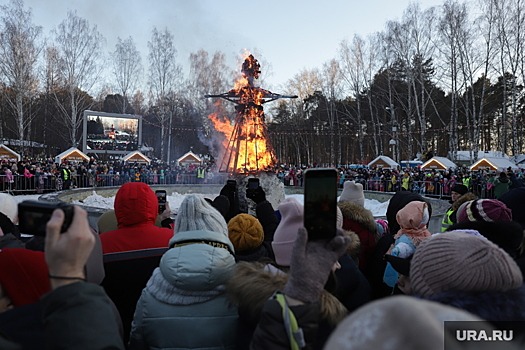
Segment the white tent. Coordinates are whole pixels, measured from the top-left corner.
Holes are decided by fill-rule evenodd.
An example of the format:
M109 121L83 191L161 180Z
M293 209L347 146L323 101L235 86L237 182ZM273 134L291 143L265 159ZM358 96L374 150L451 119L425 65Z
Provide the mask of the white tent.
M488 157L481 159L472 165L471 164L470 171L483 170L502 171L506 171L509 167L513 170L519 169L518 166L507 158L493 158Z
M447 158L445 157L437 157L437 156L430 159L424 163L421 167L421 169L431 169L444 170L453 169L457 168L456 164Z
M89 161L90 159L89 157L77 148L76 147L72 147L67 150L61 153L55 157L55 163L59 164L65 161L81 162L85 160L85 161Z
M376 158L369 163L368 166L369 168L376 167L386 169L396 169L400 165L391 158L387 156L381 155Z
M20 154L19 154L3 144L0 144L0 160L15 161L17 162L21 160L21 158Z

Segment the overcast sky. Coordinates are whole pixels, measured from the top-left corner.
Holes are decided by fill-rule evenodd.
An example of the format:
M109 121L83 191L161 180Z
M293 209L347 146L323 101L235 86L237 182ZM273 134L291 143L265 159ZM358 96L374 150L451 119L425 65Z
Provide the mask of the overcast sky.
M324 62L336 57L340 42L346 38L350 39L356 34L363 36L383 30L386 21L399 19L411 0L273 0L253 1L227 0L24 0L26 5L32 8L35 25L41 25L46 36L65 18L69 10L76 10L78 15L97 27L107 40L107 52L113 51L117 37L125 38L132 36L142 55L143 65L147 63L147 44L154 26L160 29L167 28L174 34L179 63L187 68L189 54L202 49L212 53L219 49L227 55L229 64L237 65L241 54L245 49L255 53L260 62L268 64L262 68L267 88L277 88L305 68L321 68ZM418 0L423 9L442 4L444 0ZM0 0L0 4L7 4L9 0Z

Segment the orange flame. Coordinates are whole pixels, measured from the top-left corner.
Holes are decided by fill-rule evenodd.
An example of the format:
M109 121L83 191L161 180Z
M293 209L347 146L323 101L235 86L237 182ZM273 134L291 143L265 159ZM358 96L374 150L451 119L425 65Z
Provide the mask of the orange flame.
M264 95L263 91L253 86L253 79L259 77L261 67L253 55L249 55L245 60L242 67L243 76L236 81L234 87L229 93L238 98L237 113L234 126L229 122L228 118L220 118L216 112L208 116L216 131L224 135L223 145L226 151L220 170L239 173L260 171L272 167L275 163L275 157L274 152L267 137L266 128L264 121L263 101ZM228 169L221 169L224 165Z

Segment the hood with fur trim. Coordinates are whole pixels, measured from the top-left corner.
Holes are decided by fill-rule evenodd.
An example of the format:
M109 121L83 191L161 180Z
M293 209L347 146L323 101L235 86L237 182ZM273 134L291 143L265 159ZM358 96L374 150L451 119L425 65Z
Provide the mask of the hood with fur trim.
M377 228L373 215L370 210L364 208L352 202L339 202L338 205L343 215L343 221L350 220L359 224L365 229L370 232L375 233Z
M239 262L236 266L233 275L228 281L226 286L227 294L232 303L238 306L239 314L248 318L249 322L256 326L259 319L262 308L265 302L272 296L275 291L282 290L287 280L287 274L275 268L266 268L271 265L265 265L261 263L247 262ZM347 309L341 304L338 299L327 291L323 291L321 298L321 317L331 325L336 326L348 313Z
M360 239L358 235L355 232L347 230L343 230L344 234L350 237L351 241L349 247L348 247L346 252L355 260L359 255L361 247Z
M525 321L525 285L522 285L520 288L503 292L488 291L475 293L473 292L467 292L449 291L437 294L427 299L458 308L467 311L476 315L483 319L494 322L505 321Z
M452 209L456 211L457 211L462 204L466 202L478 199L478 198L475 194L471 192L467 192L467 193L459 197L452 205Z

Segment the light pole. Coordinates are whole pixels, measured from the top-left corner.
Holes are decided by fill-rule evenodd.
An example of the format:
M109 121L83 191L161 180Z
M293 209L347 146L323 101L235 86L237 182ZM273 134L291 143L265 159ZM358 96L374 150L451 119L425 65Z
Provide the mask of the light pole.
M391 130L392 132L391 137L392 137L389 142L389 144L392 150L392 159L397 162L398 162L398 154L399 150L397 147L397 121L395 118L395 109L392 103L391 105L384 108L389 111L391 116Z

